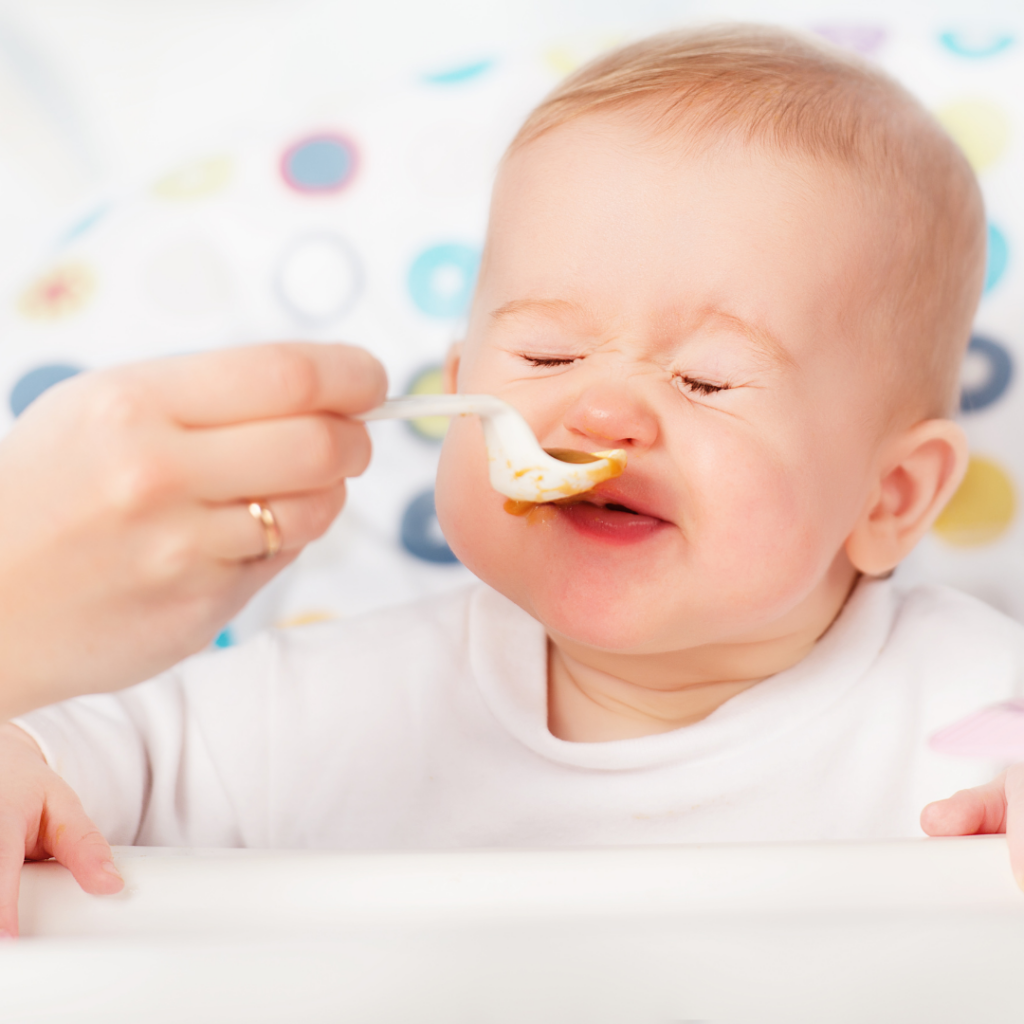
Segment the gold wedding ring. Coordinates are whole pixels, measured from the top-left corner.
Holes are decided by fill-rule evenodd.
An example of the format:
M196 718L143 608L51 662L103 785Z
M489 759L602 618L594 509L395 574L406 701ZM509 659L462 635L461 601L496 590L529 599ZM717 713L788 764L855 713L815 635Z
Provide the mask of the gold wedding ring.
M282 534L273 513L269 507L257 501L252 501L248 506L249 513L262 525L264 533L265 548L262 558L267 559L273 558L282 548Z

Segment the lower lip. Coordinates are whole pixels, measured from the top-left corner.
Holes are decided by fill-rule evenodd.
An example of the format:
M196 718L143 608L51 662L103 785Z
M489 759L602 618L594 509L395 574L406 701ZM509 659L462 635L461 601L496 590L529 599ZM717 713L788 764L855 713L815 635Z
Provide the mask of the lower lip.
M670 525L665 521L655 517L612 510L585 502L577 504L557 507L559 516L564 518L576 531L587 536L622 544L631 544L643 541Z

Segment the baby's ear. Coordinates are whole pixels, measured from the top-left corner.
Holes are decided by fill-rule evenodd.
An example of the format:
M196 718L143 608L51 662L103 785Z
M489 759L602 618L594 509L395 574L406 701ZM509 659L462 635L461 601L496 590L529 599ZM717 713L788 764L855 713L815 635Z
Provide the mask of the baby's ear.
M884 457L872 494L845 545L847 556L858 570L868 575L881 575L893 569L912 549L936 519L961 482L967 467L968 445L962 429L951 420L935 419L922 422L892 440L883 450Z
M453 342L447 352L443 368L443 384L445 393L450 394L457 393L458 372L461 358L462 342Z

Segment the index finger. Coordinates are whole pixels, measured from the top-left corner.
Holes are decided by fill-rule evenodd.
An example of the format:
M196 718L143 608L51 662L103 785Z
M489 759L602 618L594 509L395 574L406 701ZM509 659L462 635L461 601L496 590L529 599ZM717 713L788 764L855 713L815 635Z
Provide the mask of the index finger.
M263 344L167 358L134 366L130 372L140 374L157 396L165 413L185 427L208 427L315 412L328 412L351 416L379 405L386 395L387 381L383 366L366 350L350 345L296 342Z

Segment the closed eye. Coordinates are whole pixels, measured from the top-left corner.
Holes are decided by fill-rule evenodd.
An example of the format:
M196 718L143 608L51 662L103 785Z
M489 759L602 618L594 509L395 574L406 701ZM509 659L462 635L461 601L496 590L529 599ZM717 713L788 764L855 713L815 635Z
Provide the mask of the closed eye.
M708 395L731 389L729 384L716 384L686 375L676 375L674 379L679 390L692 394Z
M534 356L523 354L521 357L531 365L537 367L552 367L570 365L578 360L576 357L546 357Z

